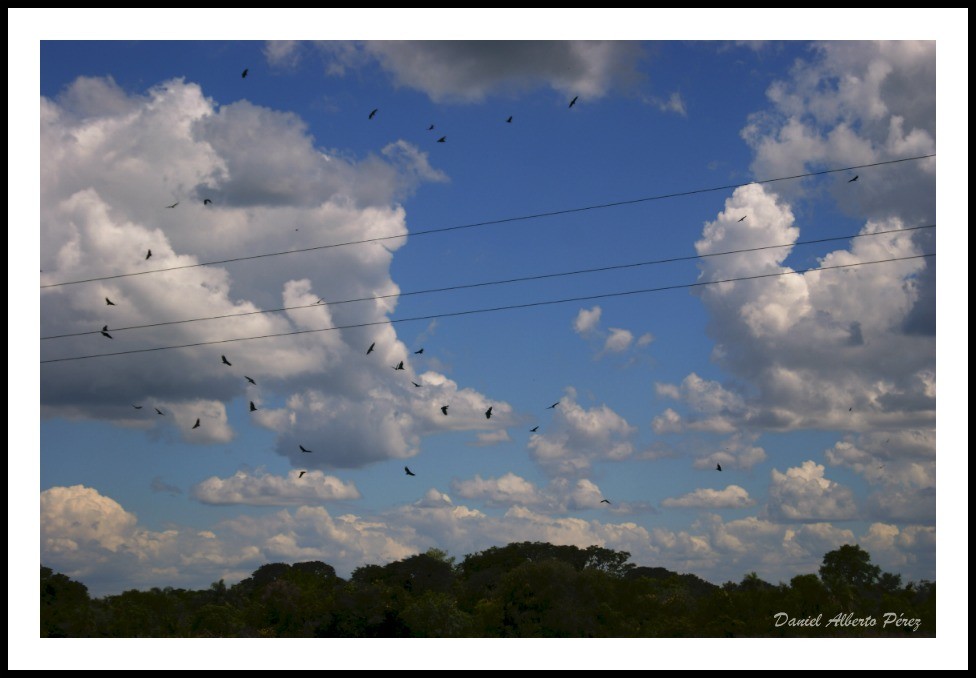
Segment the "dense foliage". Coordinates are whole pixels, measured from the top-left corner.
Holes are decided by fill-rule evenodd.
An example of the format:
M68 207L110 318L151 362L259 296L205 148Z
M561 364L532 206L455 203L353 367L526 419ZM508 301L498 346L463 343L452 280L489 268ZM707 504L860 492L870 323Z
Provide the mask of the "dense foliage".
M631 554L593 546L584 548L523 541L469 555L459 564L437 548L384 566L368 565L356 569L347 581L337 576L332 566L316 561L292 564L274 563L260 567L248 578L228 588L221 579L206 590L154 589L91 599L84 585L41 566L41 637L655 637L935 636L935 583L925 581L902 585L900 576L881 572L861 547L848 545L826 554L818 574L797 575L787 584L772 585L751 572L740 582L717 586L692 575L627 563Z

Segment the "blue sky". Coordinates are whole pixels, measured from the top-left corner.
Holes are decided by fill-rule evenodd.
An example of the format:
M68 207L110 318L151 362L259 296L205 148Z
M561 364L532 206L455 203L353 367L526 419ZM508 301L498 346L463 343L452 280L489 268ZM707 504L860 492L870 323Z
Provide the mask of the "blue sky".
M204 587L221 578L235 582L266 562L324 560L345 576L360 564L389 562L435 546L456 556L521 539L629 550L635 563L693 573L720 584L754 571L773 583L816 570L825 552L859 542L882 568L915 580L935 578L935 257L936 194L935 157L936 142L935 42L276 42L42 42L40 45L40 336L88 333L39 341L40 353L40 364L40 561L85 583L95 596L151 586ZM426 290L733 251L749 252L434 293ZM222 264L66 285L60 283L363 240L371 242ZM291 311L139 329L126 327L294 306ZM853 264L851 268L687 288L698 283ZM861 168L757 185L753 182L849 167Z

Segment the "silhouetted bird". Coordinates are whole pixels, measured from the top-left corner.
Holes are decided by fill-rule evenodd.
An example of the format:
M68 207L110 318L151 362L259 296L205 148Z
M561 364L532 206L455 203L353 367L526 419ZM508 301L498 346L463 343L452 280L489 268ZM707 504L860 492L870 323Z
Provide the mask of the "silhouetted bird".
M300 444L299 447L301 452L304 453L310 453L313 451L305 448Z
M578 95L571 100L568 107L571 108L574 106L578 99Z
M413 353L417 355L425 353L424 352L424 348L420 348L420 349Z
M851 406L849 409L849 412L852 412L853 410L853 409Z
M148 249L145 259L148 260L152 255L151 249Z
M206 205L212 204L212 200L208 198L206 198L203 200L203 204Z
M232 366L232 365L226 357L225 355L222 355L221 358L223 364L230 366Z
M744 216L737 221L740 222L740 223L746 219L747 215L745 216Z
M489 419L491 418L492 414L493 407L490 406L486 411L485 414L486 418Z
M859 175L855 175L855 177L849 180L848 183L850 183L854 182L858 180Z
M442 143L446 142L446 136L443 136L437 140L438 143Z
M201 424L201 420L198 418L192 428L193 429L199 428Z
M415 476L415 475L409 468L405 466L404 468L406 475L411 476Z
M404 370L404 363L405 362L401 361L397 365L392 368L395 370Z
M415 382L411 382L414 386L418 388L422 385Z
M165 416L164 413L157 408L154 408L157 414L163 416Z
M545 409L553 409L560 404L560 401L558 401Z
M427 131L432 131L434 128L435 127L434 124L431 124L427 129Z
M101 333L104 336L110 339L114 338L108 333L107 329L107 325L102 328Z
M447 416L449 407L450 406L446 405L440 408L442 412L445 416Z
M599 503L605 503L609 505L612 503L609 500L605 499L604 499Z
M373 109L370 113L368 117L368 119L373 119L376 114L378 111L378 109Z
M375 342L371 344L366 353L368 355L372 352L374 351L375 346Z
M513 116L509 116L506 121L508 123L512 123L513 119Z
M143 406L132 404L132 406L133 408L138 410L143 409Z
M300 471L299 476L297 477L301 478L305 475L306 471Z
M531 429L529 431L534 433L538 431L539 427L540 426L536 426Z
M245 68L242 73L241 76L242 78L246 78L248 74L249 69Z
M165 207L171 209L176 207L179 203L179 201L178 201L173 204Z
M254 401L250 401L249 404L250 408L249 411L252 412L256 411L258 409L253 402Z
M722 471L722 468L720 464L717 464L716 466L716 470L720 472Z
M255 385L256 385L256 381L251 378L245 375L245 378L250 384Z
M105 300L107 305L111 306L116 305L116 304L106 297Z

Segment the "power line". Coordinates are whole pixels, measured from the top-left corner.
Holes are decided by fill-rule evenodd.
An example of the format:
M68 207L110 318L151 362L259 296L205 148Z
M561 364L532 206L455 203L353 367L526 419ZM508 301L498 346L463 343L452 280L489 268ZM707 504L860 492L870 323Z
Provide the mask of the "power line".
M935 224L921 226L809 240L783 244L771 245L698 255L692 255L562 272L536 275L492 281L455 285L444 287L333 301L321 300L312 304L305 304L278 308L162 322L126 327L111 327L113 332L150 328L271 313L276 313L317 307L321 304L332 306L367 301L373 301L395 297L403 297L531 281L640 267L668 263L696 260L712 257L746 253L778 248L815 244L895 233L903 233L922 229L935 228ZM99 334L98 330L40 337L42 341L47 340Z
M925 155L806 173L795 175L692 190L600 204L531 214L446 227L422 230L398 235L383 236L360 240L343 242L298 249L260 254L143 271L138 271L86 279L41 285L41 289L145 275L163 272L239 262L342 247L379 242L388 240L450 232L492 225L497 225L541 218L642 203L732 189L754 184L764 184L804 178L924 159L935 157L935 153Z
M55 363L195 347L292 336L338 330L352 329L389 324L395 324L529 308L609 298L680 289L688 289L717 284L780 277L788 275L852 268L860 266L905 261L922 258L935 257L935 253L931 253L873 261L805 269L710 281L680 284L660 287L525 303L478 309L474 309L398 319L392 319L309 330L299 330L288 332L248 337L200 342L180 345L128 350L119 352L40 360L41 364Z

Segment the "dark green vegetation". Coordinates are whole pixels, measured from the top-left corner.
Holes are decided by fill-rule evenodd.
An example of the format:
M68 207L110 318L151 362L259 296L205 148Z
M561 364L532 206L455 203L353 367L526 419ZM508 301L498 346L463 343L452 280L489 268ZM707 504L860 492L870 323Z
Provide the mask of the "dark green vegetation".
M751 572L738 584L730 582L720 587L692 575L627 563L630 554L594 546L585 548L526 542L491 548L466 557L460 564L437 548L384 566L368 565L356 569L348 581L337 576L333 567L321 562L265 564L240 583L227 587L222 580L203 591L155 588L90 600L86 586L41 566L41 637L710 637L935 636L935 583L925 581L902 586L900 576L881 572L862 548L848 545L826 554L818 574L797 575L787 584L772 585Z

